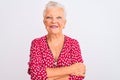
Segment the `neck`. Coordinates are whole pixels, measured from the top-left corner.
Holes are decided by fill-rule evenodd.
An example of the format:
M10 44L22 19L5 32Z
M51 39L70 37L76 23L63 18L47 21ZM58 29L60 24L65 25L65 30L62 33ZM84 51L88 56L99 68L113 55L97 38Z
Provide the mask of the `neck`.
M47 36L47 40L51 42L55 42L58 41L56 42L63 40L64 39L64 35L62 34L48 34Z

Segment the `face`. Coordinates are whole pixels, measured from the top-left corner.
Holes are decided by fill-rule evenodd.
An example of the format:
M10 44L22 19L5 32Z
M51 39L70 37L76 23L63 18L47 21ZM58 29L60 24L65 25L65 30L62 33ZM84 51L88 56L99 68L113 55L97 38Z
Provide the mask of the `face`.
M58 34L62 33L62 29L64 28L66 21L64 11L62 8L50 8L48 9L47 9L45 13L44 20L43 21L49 34Z

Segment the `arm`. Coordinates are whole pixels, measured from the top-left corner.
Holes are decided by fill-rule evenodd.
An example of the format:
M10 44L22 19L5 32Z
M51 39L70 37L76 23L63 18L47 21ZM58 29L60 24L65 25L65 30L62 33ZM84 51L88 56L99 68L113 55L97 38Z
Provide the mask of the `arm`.
M64 76L54 77L48 78L48 80L68 80L69 79L69 75L62 75Z
M83 76L84 78L83 70L84 72L85 66L83 63L76 63L74 64L73 64L67 67L54 68L50 68L48 69L47 67L47 75L48 73L47 77L48 75L48 80L68 80L70 74L76 75L79 76Z
M71 71L69 66L67 67L68 66L64 67L54 68L48 68L46 69L47 75L47 77L56 77L68 75L72 73L72 71Z
M75 66L77 67L73 66L73 68L79 68L77 69L79 70L75 71L75 73L70 76L72 76L79 77L77 78L81 77L81 78L85 76L85 74L84 74L86 70L86 68L84 64L83 65L83 61L80 48L79 44L77 40L73 40L72 45L72 51L71 49L72 57L72 61L73 65L77 65ZM76 69L74 69L74 70L75 70Z
M28 73L30 74L32 80L46 80L47 76L46 69L43 65L42 62L42 57L39 45L37 40L33 40L31 44L30 53L29 67Z

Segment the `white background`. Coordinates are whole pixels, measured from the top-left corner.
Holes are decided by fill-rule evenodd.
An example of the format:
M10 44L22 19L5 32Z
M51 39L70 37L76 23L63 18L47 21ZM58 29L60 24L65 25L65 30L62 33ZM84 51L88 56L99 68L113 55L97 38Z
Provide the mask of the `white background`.
M67 15L67 22L66 27L64 30L65 34L78 40L80 44L82 52L83 58L87 67L87 71L85 80L120 80L120 58L119 60L120 52L120 1L118 0L53 0L59 2L65 6L66 7ZM29 52L31 41L35 38L40 37L46 34L46 31L42 22L43 17L42 16L43 9L45 5L49 0L0 0L0 80L30 80L30 78L28 74L27 75L27 70L28 66L27 63L29 59Z

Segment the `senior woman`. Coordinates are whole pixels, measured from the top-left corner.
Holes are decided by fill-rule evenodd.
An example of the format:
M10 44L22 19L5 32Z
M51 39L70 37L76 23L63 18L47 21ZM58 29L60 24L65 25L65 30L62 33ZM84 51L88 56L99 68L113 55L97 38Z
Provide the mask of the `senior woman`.
M83 64L83 60L82 58L80 49L78 41L67 36L62 33L62 31L65 26L66 22L66 17L65 19L66 14L63 5L60 4L56 2L50 1L46 6L43 15L44 19L43 21L45 25L46 31L47 29L48 34L39 38L34 39L31 44L30 54L29 67L28 73L30 74L31 78L31 80L81 80L84 78L85 74L85 65Z

